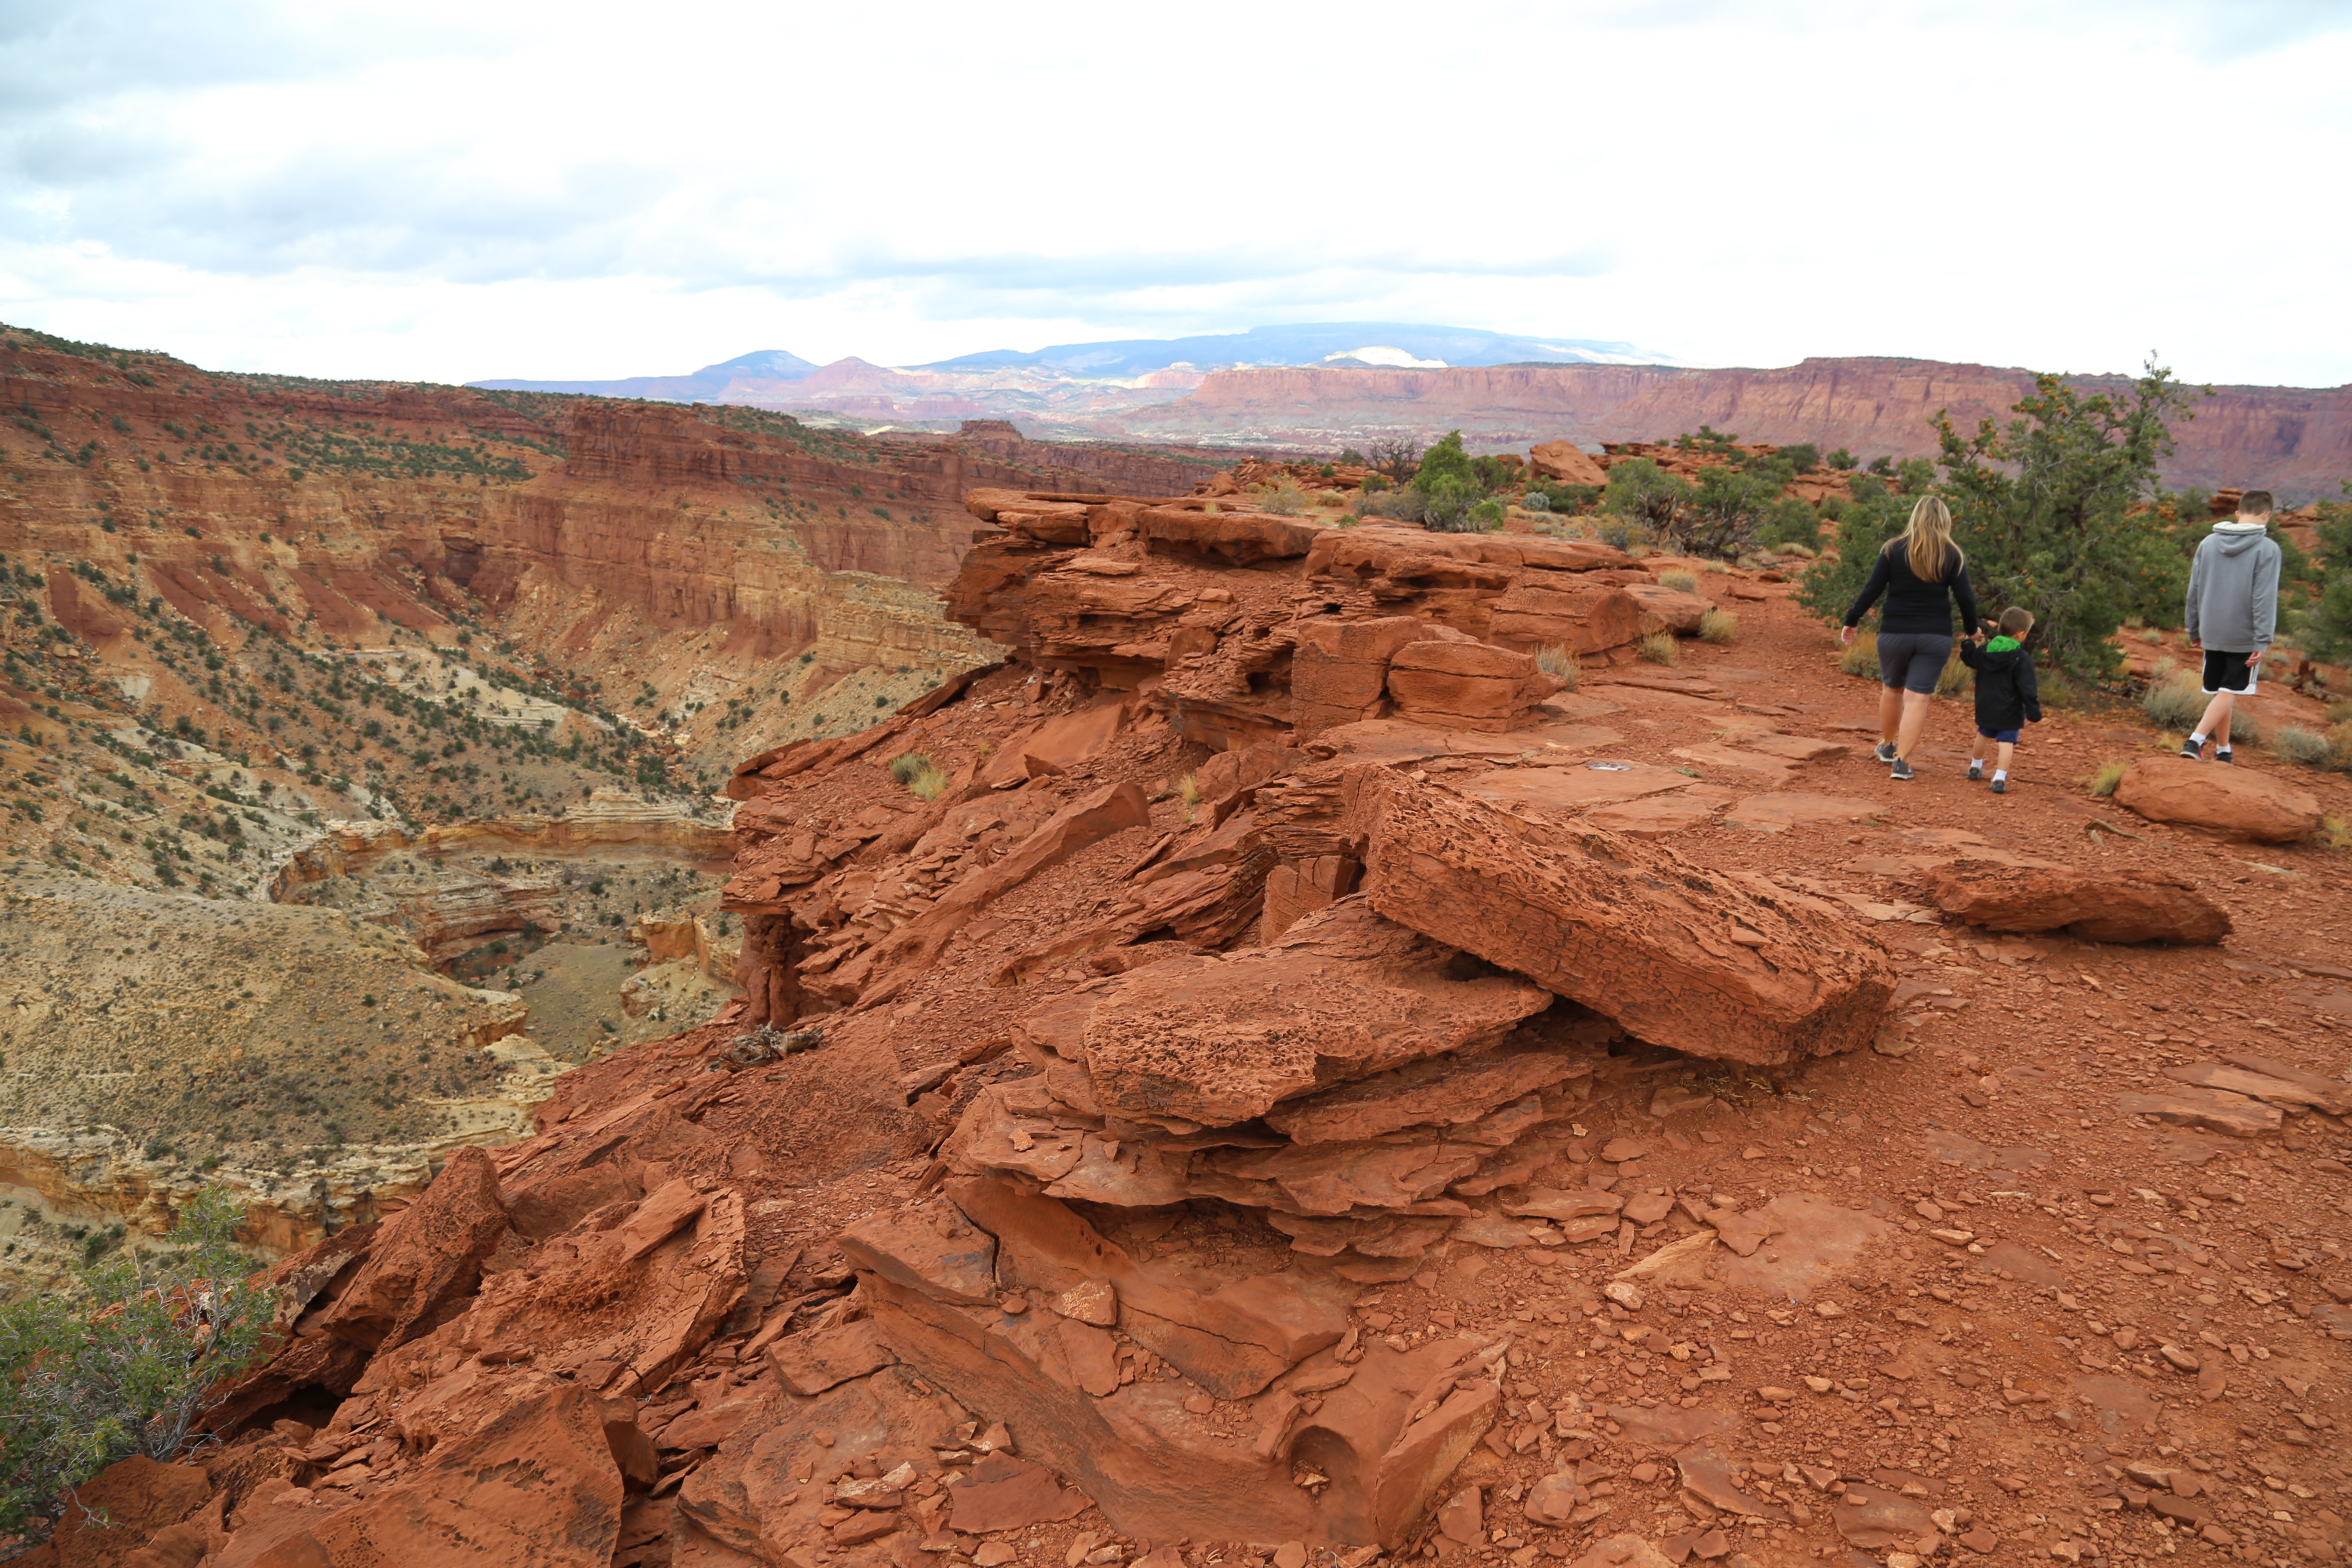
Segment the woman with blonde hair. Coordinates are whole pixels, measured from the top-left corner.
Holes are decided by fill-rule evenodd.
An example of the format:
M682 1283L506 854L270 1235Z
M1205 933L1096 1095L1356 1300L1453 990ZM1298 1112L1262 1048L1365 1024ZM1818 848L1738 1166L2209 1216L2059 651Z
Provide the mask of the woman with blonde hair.
M1868 581L1846 614L1841 642L1851 647L1861 618L1883 593L1886 598L1875 645L1883 686L1880 708L1882 740L1874 755L1892 766L1892 779L1907 782L1916 776L1909 759L1923 728L1934 690L1955 646L1953 609L1956 601L1964 632L1975 631L1979 613L1962 551L1953 541L1951 512L1942 498L1927 494L1916 502L1906 530L1881 549Z

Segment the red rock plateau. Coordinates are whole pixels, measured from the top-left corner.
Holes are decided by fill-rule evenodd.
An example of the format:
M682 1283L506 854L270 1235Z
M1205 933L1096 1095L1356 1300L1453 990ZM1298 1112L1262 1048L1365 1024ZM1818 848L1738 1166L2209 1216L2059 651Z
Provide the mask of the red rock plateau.
M1272 368L1216 371L1182 401L1119 415L1121 430L1141 439L1250 439L1317 448L1402 430L1430 439L1458 427L1477 450L1563 438L1589 447L1714 426L1753 441L1843 446L1863 456L1929 457L1936 449L1931 419L1944 408L1965 432L1987 416L2000 421L2034 384L2025 370L1895 358L1809 359L1791 368L1704 370L1648 366L1537 364L1435 370ZM2338 480L2352 468L2352 390L2228 386L2195 405L2196 418L2175 428L2179 449L2164 464L2165 479L2175 486L2270 488L2291 502L2336 497ZM2067 378L2084 391L2122 391L2128 382L2114 375Z
M1676 668L1622 662L1655 562L1555 541L1330 525L1179 500L979 489L951 613L1011 652L855 734L763 751L738 766L730 909L745 920L740 1003L712 1023L567 1074L522 1142L457 1153L415 1205L280 1262L286 1336L217 1417L225 1446L178 1466L123 1465L93 1488L121 1522L74 1524L55 1563L751 1564L1362 1568L1383 1556L1496 1564L2337 1561L2347 1542L2352 1193L2345 860L2321 845L2141 817L2072 782L2152 738L2061 710L2033 731L2007 796L1961 779L1962 713L1937 713L1914 784L1866 761L1875 689L1837 674L1834 645L1761 575L1706 572L1699 596L1743 617L1731 645L1686 644ZM2326 812L2352 810L2352 784L2312 774Z

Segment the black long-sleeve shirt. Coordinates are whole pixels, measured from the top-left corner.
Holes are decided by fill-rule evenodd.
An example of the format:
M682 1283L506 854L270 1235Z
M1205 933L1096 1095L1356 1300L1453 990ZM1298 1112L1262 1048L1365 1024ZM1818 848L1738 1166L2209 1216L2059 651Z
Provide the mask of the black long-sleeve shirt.
M1881 549L1871 574L1843 619L1846 626L1854 626L1883 593L1886 600L1880 622L1881 632L1953 635L1952 604L1956 600L1962 618L1961 634L1974 633L1979 622L1979 608L1964 560L1948 581L1929 581L1916 576L1910 568L1906 543L1900 536Z

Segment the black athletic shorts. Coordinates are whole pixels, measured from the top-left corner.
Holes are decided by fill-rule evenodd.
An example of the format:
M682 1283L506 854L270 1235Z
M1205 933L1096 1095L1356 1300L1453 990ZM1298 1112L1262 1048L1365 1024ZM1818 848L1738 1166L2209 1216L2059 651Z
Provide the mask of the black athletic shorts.
M2208 696L2225 692L2251 697L2255 694L2257 681L2256 668L2249 665L2250 652L2206 649L2203 656L2203 690Z

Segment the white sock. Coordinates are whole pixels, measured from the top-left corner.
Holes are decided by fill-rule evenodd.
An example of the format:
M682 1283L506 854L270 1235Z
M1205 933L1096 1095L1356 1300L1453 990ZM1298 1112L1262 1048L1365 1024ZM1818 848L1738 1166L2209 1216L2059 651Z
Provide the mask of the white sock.
M1994 773L1993 776L1996 781L2005 781L2008 775L2006 769L1999 769Z
M1972 758L1970 766L1978 768L1981 768L1983 764L1983 759L1979 757L1976 758Z

